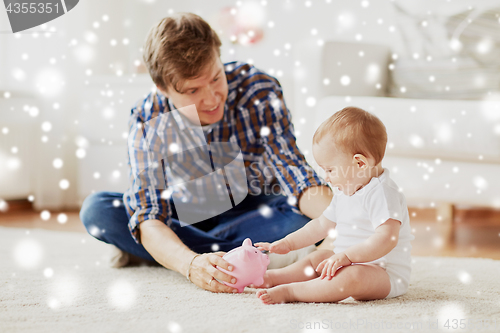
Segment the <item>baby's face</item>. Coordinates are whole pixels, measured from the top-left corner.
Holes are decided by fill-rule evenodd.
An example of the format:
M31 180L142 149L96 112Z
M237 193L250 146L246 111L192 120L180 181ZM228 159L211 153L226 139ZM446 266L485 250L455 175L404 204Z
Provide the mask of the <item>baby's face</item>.
M346 153L336 148L334 142L329 138L324 138L318 143L313 145L313 156L320 167L325 171L326 175L325 179L332 187L337 187L346 195L350 196L366 184L372 178L367 176L366 168L362 168L358 160L352 155Z

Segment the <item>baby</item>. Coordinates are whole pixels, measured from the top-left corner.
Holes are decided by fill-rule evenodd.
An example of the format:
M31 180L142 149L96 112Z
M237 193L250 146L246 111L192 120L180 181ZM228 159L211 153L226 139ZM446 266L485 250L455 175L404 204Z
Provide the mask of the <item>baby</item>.
M391 178L388 170L381 165L387 142L386 128L377 117L359 108L348 107L336 113L320 125L313 137L313 155L318 164L326 173L326 180L334 189L334 196L330 204L320 217L312 220L300 229L273 243L254 243L258 249L283 254L314 244L329 235L336 235L333 251L324 249L315 251L291 265L280 269L269 270L265 273L264 282L259 288L271 288L257 291L257 296L266 304L293 302L337 302L352 296L355 300L370 300L396 297L405 294L408 289L411 270L411 240L413 240L405 197Z

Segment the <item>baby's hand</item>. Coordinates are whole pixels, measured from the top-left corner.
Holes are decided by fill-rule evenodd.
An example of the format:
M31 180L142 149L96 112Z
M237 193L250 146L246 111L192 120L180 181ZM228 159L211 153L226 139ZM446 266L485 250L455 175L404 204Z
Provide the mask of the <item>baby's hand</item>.
M322 261L316 268L316 272L322 271L320 278L322 279L328 276L329 281L336 273L337 269L343 266L348 266L352 264L352 263L342 251L341 253L335 254L329 258Z
M291 251L291 248L289 244L285 239L281 239L272 243L263 242L255 243L253 244L260 250L266 250L272 253L282 254L286 254Z

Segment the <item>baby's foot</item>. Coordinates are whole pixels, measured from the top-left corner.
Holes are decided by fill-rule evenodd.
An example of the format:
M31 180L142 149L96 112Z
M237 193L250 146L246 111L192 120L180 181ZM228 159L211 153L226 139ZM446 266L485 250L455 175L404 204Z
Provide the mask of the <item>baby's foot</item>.
M252 284L248 287L255 288L270 288L275 286L275 285L272 280L272 274L270 271L266 271L263 277L264 278L264 282L260 286L256 286Z
M292 299L289 286L285 285L281 285L283 286L279 286L269 289L259 290L256 295L261 299L264 304L274 304L291 302Z

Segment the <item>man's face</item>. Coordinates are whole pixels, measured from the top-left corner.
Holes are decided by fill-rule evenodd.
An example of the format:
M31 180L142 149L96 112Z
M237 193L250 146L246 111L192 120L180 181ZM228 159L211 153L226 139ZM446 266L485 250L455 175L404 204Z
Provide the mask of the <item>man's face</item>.
M202 74L198 78L183 81L178 93L173 87L167 88L167 91L161 91L166 97L170 99L177 109L192 105L196 105L196 112L190 108L179 111L193 123L198 123L197 119L199 118L201 125L208 125L220 121L223 117L225 104L228 93L228 86L223 64L219 58L215 58L215 60L205 67Z

